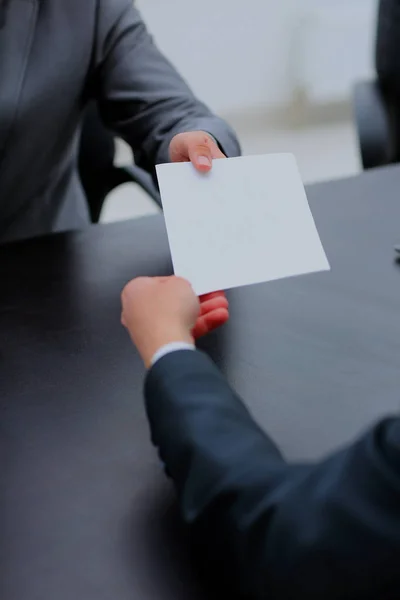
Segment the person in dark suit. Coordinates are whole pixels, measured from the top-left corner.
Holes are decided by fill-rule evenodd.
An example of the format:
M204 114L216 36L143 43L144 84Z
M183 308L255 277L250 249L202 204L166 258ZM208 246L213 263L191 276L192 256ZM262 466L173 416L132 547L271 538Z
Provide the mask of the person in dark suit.
M212 159L239 155L240 149L235 135L230 127L198 100L170 63L157 48L132 0L0 0L0 243L49 233L79 228L89 224L89 212L77 168L77 158L82 118L89 103L95 102L105 125L126 140L134 152L136 161L150 170L156 163L190 161L201 171L211 170Z
M186 280L172 277L163 279L140 278L127 285L122 296L122 319L149 370L145 385L145 397L152 438L176 487L182 517L189 529L194 546L202 552L209 566L247 598L256 600L273 599L375 599L400 598L400 418L383 420L349 446L315 464L288 464L270 438L256 423L242 401L207 356L195 350L192 333L195 323L211 316L213 326L227 319L228 304L217 306L208 315L199 314L199 302Z

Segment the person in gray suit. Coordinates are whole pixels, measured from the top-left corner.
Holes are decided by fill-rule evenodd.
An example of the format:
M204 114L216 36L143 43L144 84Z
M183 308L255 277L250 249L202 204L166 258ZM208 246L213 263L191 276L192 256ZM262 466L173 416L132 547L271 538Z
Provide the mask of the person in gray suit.
M96 99L103 122L124 139L150 165L170 161L192 161L196 168L206 171L211 168L213 158L237 155L240 151L235 135L225 122L212 114L208 108L194 97L193 93L153 42L138 11L130 0L0 0L0 242L82 227L89 223L88 209L77 170L77 152L83 111L90 100Z

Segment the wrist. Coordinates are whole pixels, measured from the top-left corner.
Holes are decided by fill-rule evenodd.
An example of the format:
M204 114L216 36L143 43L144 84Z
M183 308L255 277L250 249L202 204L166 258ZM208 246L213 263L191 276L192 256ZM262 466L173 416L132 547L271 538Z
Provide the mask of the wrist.
M152 363L153 357L164 347L173 343L185 343L194 345L194 339L190 333L178 329L158 334L146 339L146 344L139 350L146 368L149 369Z

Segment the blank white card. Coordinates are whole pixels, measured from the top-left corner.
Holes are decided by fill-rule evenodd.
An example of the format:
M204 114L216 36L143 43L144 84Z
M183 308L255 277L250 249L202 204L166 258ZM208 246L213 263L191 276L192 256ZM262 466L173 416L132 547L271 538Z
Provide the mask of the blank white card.
M295 158L290 154L266 155L214 160L212 171L206 174L198 173L190 163L165 164L156 166L175 274L188 279L198 295L214 291L274 280L286 277L330 269L312 216Z

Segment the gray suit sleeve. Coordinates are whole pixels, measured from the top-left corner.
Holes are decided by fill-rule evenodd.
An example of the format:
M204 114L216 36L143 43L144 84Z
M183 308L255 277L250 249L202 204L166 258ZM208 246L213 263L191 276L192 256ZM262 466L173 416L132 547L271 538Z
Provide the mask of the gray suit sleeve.
M131 146L135 153L140 152L146 163L150 165L169 161L169 145L172 138L178 133L186 131L203 130L209 132L218 142L225 154L235 156L241 152L233 130L221 119L217 117L202 103L196 99L188 86L169 62L157 48L148 32L139 12L133 5L131 0L99 0L98 9L97 40L95 55L96 79L100 110L105 123L125 139Z

